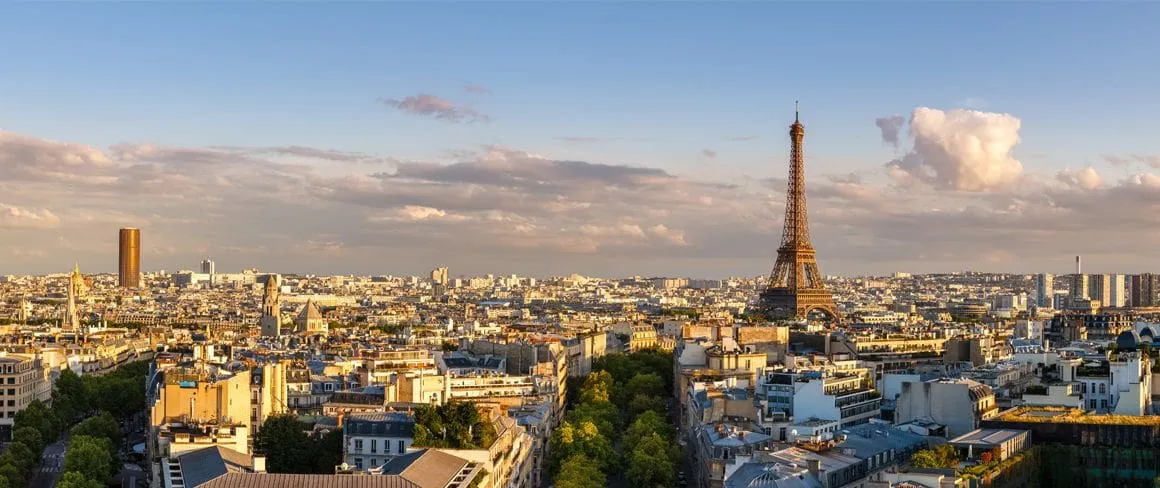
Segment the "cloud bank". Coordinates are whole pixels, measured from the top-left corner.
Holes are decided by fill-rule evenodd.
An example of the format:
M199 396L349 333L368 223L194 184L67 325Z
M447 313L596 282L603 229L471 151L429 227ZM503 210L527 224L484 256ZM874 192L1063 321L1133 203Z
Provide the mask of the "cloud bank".
M721 181L708 171L683 175L661 167L559 158L525 149L492 145L451 149L452 158L417 161L310 146L178 147L130 141L105 148L0 130L0 248L15 256L0 273L67 271L75 259L88 271L115 271L117 227L142 227L143 267L150 270L193 268L201 258L212 257L223 271L251 266L280 272L421 273L436 265L448 265L454 274L483 273L723 276L768 274L780 236L785 186L785 165L745 180ZM1127 271L1148 262L1160 238L1160 177L1152 172L1145 155L1107 157L1103 167L1079 165L1049 173L1026 171L1015 155L1022 121L1012 115L956 109L947 111L919 107L904 122L890 115L874 121L885 142L896 136L900 156L892 162L867 164L855 171L828 175L811 167L807 187L812 234L823 272L845 274L965 270L1064 271L1073 255L1081 252L1096 270Z

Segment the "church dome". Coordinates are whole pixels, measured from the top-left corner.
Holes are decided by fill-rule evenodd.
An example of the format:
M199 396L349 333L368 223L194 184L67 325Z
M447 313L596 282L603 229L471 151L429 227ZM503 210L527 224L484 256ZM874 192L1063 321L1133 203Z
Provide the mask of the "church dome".
M1146 326L1141 329L1139 335L1142 341L1152 342L1154 340L1155 336L1151 328Z
M1117 336L1116 341L1116 346L1117 350L1134 350L1138 348L1139 339L1134 331L1130 330L1126 330Z

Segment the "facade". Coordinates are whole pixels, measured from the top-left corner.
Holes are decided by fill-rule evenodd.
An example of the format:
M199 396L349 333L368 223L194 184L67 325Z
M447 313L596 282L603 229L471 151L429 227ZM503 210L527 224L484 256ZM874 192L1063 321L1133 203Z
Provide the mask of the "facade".
M413 442L415 422L410 415L403 413L359 413L346 416L343 423L343 459L345 463L359 471L377 468L383 466L393 458L408 453Z
M312 300L308 300L295 319L295 332L309 335L320 334L327 334L329 329L328 323L322 316L317 307Z
M1036 298L1038 306L1042 308L1053 308L1054 292L1054 275L1047 273L1042 273L1037 276L1036 283Z
M857 374L831 374L827 375L815 374L811 372L794 380L793 405L794 416L807 415L826 420L837 421L842 428L865 423L880 416L881 394L871 386L865 377Z
M955 436L966 434L978 428L980 420L988 418L999 411L992 388L972 380L961 379L959 380L941 380L905 382L901 383L901 392L896 401L895 424L901 424L918 420L927 420L946 426L948 435Z
M122 228L119 232L119 262L118 285L123 288L138 288L140 284L140 230L136 228Z
M40 358L34 355L6 353L0 352L0 439L10 439L15 416L29 404L36 400L46 404L51 401L52 384L49 372L43 365Z
M1153 307L1160 303L1157 299L1157 292L1160 292L1160 275L1149 273L1144 273L1137 275L1132 275L1130 279L1130 288L1129 305L1132 307Z

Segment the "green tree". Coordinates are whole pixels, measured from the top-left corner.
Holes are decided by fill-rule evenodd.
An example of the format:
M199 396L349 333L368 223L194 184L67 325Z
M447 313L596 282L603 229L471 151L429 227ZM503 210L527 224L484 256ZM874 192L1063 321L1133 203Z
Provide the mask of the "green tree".
M566 419L578 424L586 421L594 423L598 428L601 433L610 438L615 438L619 434L620 420L620 412L618 408L610 402L606 401L599 402L590 402L582 403L576 406L566 415Z
M88 478L83 474L75 471L64 472L58 480L54 488L104 488L105 484Z
M108 439L81 435L71 437L64 459L64 470L77 472L90 479L103 481L112 477L116 460L111 449L111 444Z
M936 468L940 469L953 468L957 466L959 462L958 454L954 447L947 444L944 444L932 449L925 449L917 451L912 455L910 461L911 465L921 468Z
M604 402L610 401L610 391L612 390L614 382L612 376L607 372L601 371L588 374L581 389L579 400L581 403Z
M642 439L653 434L657 434L666 439L673 439L673 428L660 414L654 411L646 411L637 417L632 424L628 427L623 440L626 452L631 452Z
M494 442L498 435L493 424L489 420L482 417L474 404L456 401L437 406L423 405L416 407L414 414L416 423L413 438L415 447L428 447L462 449L488 448Z
M661 376L655 373L642 373L636 375L626 383L625 389L637 395L647 395L661 397L666 394L666 390L664 381Z
M582 454L606 472L610 472L617 465L617 456L611 441L598 430L595 424L589 421L580 422L575 424L565 421L553 431L549 439L551 457L549 461L549 472L556 472L563 461L577 454Z
M7 448L4 455L10 459L13 464L25 472L29 472L36 464L40 457L40 453L34 451L28 446L22 442L13 442Z
M654 433L643 438L632 451L626 455L627 469L627 478L631 484L642 487L673 486L675 479L674 475L680 454L675 445L670 441Z
M92 409L90 398L90 393L85 382L68 368L64 368L56 382L52 396L53 413L66 425L89 413Z
M14 425L18 427L30 427L34 428L40 432L43 439L56 439L59 435L56 418L48 409L44 404L39 401L33 401L27 405L24 409L17 413L14 418Z
M565 459L558 473L554 479L554 487L559 488L602 488L606 486L606 475L601 471L598 463L588 458L583 454L576 454Z
M635 394L629 402L627 408L630 416L634 417L649 411L663 413L666 408L665 401L660 397L651 395Z
M343 443L343 432L340 428L323 434L321 433L315 434L312 438L312 457L315 461L315 468L314 472L320 474L334 474L334 468L342 463Z
M301 422L292 414L282 414L268 417L261 427L254 439L254 450L265 453L267 457L267 470L272 473L310 473L317 463L311 458L312 450L311 440L307 435Z
M88 436L108 439L113 446L119 446L122 441L122 433L119 422L108 412L103 412L99 415L94 417L89 417L72 428L70 432L74 436Z
M45 447L41 433L35 427L18 427L13 432L12 438L13 442L20 442L26 445L39 455L43 451Z
M4 479L9 486L14 487L21 487L25 486L25 474L15 466L9 463L0 464L0 478Z

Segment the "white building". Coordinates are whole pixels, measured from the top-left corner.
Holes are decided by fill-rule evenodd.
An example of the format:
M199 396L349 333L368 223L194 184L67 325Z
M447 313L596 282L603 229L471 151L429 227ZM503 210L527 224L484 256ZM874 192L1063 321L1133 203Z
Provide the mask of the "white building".
M344 439L343 458L345 463L357 470L367 470L379 467L391 459L410 451L413 440L415 423L412 417L403 413L361 413L347 415L342 426Z

